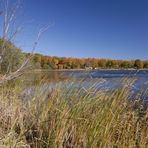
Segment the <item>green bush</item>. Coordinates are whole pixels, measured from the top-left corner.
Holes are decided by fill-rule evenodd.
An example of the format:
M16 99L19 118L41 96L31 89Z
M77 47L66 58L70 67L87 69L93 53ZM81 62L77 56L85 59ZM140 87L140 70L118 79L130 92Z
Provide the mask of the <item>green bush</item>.
M3 40L4 39L0 39L0 54L1 58L0 62L1 60L0 65L0 72L3 73L13 72L13 71L17 70L22 63L24 58L24 54L20 51L22 50L20 49L15 46L11 42Z

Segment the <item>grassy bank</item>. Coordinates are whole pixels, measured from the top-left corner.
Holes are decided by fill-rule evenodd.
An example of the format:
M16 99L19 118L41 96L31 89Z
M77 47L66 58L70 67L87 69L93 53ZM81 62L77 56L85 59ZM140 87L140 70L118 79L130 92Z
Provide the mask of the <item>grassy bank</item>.
M138 93L135 97L135 101L131 103L129 100L129 86L125 85L122 89L112 90L109 93L101 90L96 90L95 85L91 86L88 88L81 87L81 82L79 83L80 87L76 86L74 82L70 82L67 80L60 84L52 88L40 86L34 86L34 90L32 94L25 94L25 88L22 83L16 85L8 84L5 86L0 88L0 101L1 99L0 108L0 147L15 147L19 148L23 147L28 148L30 147L35 148L85 148L105 148L114 147L133 148L137 147L144 148L148 147L148 125L147 121L148 117L148 110L143 108L140 104L140 98L142 94Z

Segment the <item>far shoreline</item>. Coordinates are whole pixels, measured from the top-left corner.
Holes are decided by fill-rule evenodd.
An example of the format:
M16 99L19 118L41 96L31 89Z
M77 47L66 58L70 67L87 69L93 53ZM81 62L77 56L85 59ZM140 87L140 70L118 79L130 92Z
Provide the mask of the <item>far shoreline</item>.
M125 71L148 71L148 69L55 69L51 70L47 69L34 69L36 70L31 70L28 72L59 72L74 71L87 71L85 72L90 71L122 71L120 70Z

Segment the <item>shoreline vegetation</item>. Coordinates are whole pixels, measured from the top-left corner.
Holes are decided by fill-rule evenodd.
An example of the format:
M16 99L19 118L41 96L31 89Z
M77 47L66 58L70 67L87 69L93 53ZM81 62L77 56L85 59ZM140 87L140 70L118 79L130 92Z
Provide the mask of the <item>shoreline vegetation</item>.
M143 92L139 92L134 98L134 100L130 100L130 88L133 82L134 81L124 78L123 83L125 84L122 88L113 90L109 93L99 90L96 91L95 87L89 86L87 89L82 87L83 80L78 82L66 80L52 89L40 87L35 85L33 90L34 90L32 95L26 95L21 93L26 89L23 82L16 85L10 83L0 88L0 97L1 101L0 106L0 147L12 147L37 148L41 147L46 148L50 147L65 148L69 147L72 148L87 148L85 147L93 148L124 147L135 148L133 147L147 148L148 144L148 128L147 124L148 114L148 109L143 107L141 99L143 95Z
M53 70L45 69L35 69L31 71L34 72L46 72L50 71L48 72L53 71L58 71L56 72L61 71L99 71L97 70L101 71L105 71L103 70L108 71L122 71L120 70L125 71L148 71L148 69L101 69L97 68L99 69L51 69Z

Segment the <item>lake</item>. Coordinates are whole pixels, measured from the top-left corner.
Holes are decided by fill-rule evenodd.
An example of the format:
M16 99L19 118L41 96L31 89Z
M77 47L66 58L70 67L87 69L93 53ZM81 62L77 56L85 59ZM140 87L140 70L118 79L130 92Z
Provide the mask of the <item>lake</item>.
M48 85L52 85L56 84L61 83L65 80L73 81L76 83L82 83L85 88L86 86L86 88L95 84L96 84L96 87L106 90L119 88L120 86L121 88L122 84L121 82L126 79L128 79L127 82L128 83L130 79L130 81L134 81L133 84L132 86L131 84L132 90L137 91L143 90L147 91L148 85L148 70L93 70L89 71L85 70L71 70L67 71L50 71L40 72L30 73L30 75L28 78L28 73L26 79L28 83L29 84L34 85L32 84L37 84L41 80Z
M66 71L50 71L38 72L27 74L29 73L26 74L24 84L25 82L28 86L28 93L33 92L34 88L34 86L40 86L47 91L48 89L52 89L57 87L58 86L64 87L65 88L76 87L80 89L82 88L87 91L87 90L91 88L95 89L95 93L99 90L106 91L104 92L109 92L115 89L121 90L119 89L126 85L130 90L130 94L132 97L132 99L136 99L134 97L138 94L140 94L140 98L142 98L146 103L147 105L148 97L148 70L89 70L91 71L83 70L68 70Z

